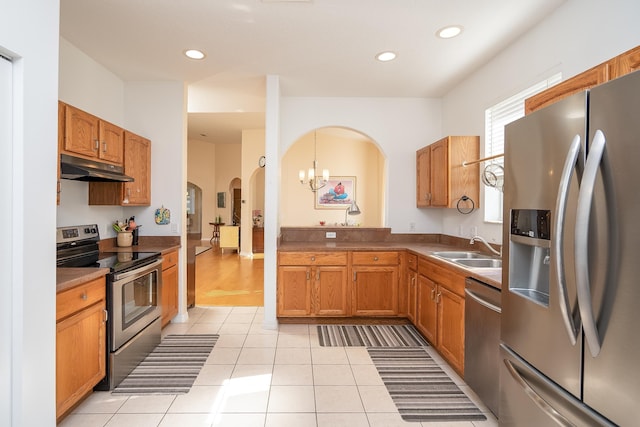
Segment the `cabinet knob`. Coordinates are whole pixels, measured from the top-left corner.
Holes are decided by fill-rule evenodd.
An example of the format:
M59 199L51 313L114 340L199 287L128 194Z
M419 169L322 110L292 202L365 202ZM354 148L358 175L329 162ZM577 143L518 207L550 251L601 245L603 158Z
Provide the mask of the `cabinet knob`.
M315 255L314 257L313 255L310 259L312 260L310 261L315 261L316 259Z
M376 256L374 256L373 260L376 261L378 261L380 259Z
M87 299L87 295L86 292L82 294L81 294L80 298L84 301L88 300Z

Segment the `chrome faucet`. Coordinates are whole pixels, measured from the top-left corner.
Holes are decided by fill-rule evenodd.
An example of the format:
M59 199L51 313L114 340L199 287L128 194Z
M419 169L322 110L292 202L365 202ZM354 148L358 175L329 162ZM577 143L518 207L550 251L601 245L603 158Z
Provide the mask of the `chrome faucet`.
M476 242L474 241L479 241L483 243L492 253L499 256L500 257L502 257L502 246L500 247L500 251L498 251L491 246L485 239L480 236L475 236L471 237L470 244L474 244Z

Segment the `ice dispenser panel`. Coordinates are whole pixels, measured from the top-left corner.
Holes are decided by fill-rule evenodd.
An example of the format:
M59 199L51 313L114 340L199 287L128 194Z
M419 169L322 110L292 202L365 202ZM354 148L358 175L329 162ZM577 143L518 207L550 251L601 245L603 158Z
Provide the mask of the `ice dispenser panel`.
M509 283L509 291L528 299L538 304L548 307L549 301L550 238L550 223L551 219L549 210L515 209L511 211L510 226Z

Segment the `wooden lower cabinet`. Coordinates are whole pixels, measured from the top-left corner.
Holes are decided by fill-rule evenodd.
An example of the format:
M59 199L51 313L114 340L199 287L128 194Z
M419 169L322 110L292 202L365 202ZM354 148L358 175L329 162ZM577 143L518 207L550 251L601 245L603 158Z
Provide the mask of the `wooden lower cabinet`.
M162 327L168 324L172 318L176 316L178 312L178 251L175 250L163 255L162 272L162 292L161 296L162 310L161 323Z
M56 412L58 421L77 403L86 395L91 392L94 386L105 376L106 362L106 289L105 278L103 277L61 292L57 294L56 351Z
M283 317L332 316L349 316L350 310L348 283L347 252L337 252L313 253L307 252L292 252L288 253L279 253L278 281L277 292L277 315Z
M465 277L457 274L452 271L434 264L421 257L419 263L418 291L417 296L418 302L417 319L415 324L418 329L460 375L464 375L464 285Z
M414 254L407 254L406 258L407 266L406 281L407 305L406 314L408 319L414 324L416 323L417 315L418 276L417 267L417 256Z
M395 316L398 312L398 266L353 266L352 271L353 285L352 290L353 312L353 316Z

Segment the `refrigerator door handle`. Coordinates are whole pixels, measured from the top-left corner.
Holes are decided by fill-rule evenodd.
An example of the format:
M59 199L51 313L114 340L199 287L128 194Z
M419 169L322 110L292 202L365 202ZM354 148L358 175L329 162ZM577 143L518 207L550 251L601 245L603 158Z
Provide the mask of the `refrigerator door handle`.
M572 423L555 409L535 391L523 377L518 370L510 360L504 358L504 362L509 373L516 382L524 391L527 395L539 408L559 425L565 427L574 427L574 424ZM531 371L531 374L538 376L540 380L545 381L545 378L535 371Z
M588 248L590 215L595 184L600 164L603 158L606 140L601 130L597 130L590 146L578 198L575 231L575 251L576 273L578 303L584 331L591 355L596 358L602 348L592 307L591 290L588 266Z
M555 262L559 294L561 314L572 345L576 344L579 331L579 327L574 323L567 290L565 269L564 252L564 230L568 196L573 171L576 167L577 160L580 153L581 140L580 135L575 135L568 151L561 175L556 204L556 218L555 225L556 235L553 241L553 246L555 254Z

